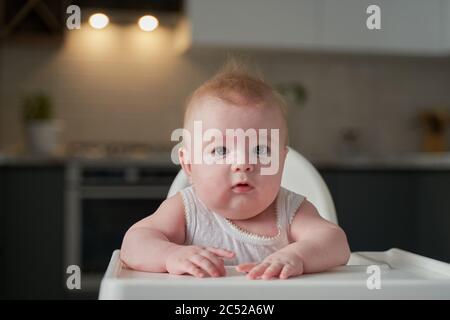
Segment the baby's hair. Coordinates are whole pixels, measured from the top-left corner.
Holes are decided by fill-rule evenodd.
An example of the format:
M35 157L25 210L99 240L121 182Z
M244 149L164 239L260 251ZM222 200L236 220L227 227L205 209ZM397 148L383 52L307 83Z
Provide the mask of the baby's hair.
M185 107L184 124L185 126L192 106L194 101L202 97L209 96L216 97L228 103L241 106L257 106L266 103L271 107L278 107L280 110L287 129L286 119L287 105L282 96L267 82L263 78L260 73L250 71L248 67L234 59L230 58L220 70L211 78L205 82L192 93L188 98Z

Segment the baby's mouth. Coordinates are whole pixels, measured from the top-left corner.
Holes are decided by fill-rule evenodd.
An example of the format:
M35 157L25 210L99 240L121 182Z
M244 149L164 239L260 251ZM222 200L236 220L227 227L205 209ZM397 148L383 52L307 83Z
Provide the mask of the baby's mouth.
M239 182L241 183L237 183L232 186L232 191L236 193L246 193L251 191L252 189L253 191L253 186L246 182Z

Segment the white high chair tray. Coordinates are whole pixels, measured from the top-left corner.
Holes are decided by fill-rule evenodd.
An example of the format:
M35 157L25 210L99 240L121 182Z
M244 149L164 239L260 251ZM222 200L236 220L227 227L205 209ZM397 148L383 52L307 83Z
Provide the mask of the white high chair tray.
M227 273L225 277L215 278L197 278L186 275L172 275L164 273L148 273L135 271L125 268L119 258L119 250L114 251L110 262L101 284L99 299L145 299L166 300L225 299L240 300L277 299L450 299L450 264L428 258L395 248L382 252L353 252L348 265L337 267L326 272L315 274L307 274L285 280L248 280L243 273L239 273L232 267L226 267ZM373 287L378 274L381 287L378 289ZM371 264L379 267L379 272L368 269Z

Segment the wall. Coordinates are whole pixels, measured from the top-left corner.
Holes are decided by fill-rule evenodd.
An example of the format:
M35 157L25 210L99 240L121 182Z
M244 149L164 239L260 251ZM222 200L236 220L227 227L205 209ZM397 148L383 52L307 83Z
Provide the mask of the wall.
M83 25L81 30L68 31L62 45L6 44L0 52L0 149L19 151L23 138L20 116L20 95L34 89L44 89L54 97L57 116L65 121L64 141L68 142L79 141L116 141L170 144L170 132L181 125L183 101L192 90L211 75L225 60L226 54L217 50L182 54L173 49L174 35L172 29L162 27L149 34L141 32L132 27L110 25L106 30L97 31ZM425 58L322 54L307 53L246 51L243 56L262 71L267 79L273 83L300 81L308 88L309 98L305 107L290 109L291 144L310 158L327 159L336 155L340 130L347 125L360 128L364 151L378 154L416 151L419 147L419 126L415 117L418 108L444 104L450 110L450 58Z

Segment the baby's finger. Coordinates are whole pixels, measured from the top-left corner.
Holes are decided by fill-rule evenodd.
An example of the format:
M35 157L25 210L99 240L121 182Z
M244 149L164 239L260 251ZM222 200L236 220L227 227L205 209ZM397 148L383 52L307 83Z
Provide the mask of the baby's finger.
M216 277L220 276L220 273L216 266L207 258L199 254L196 254L189 259L193 264L200 268L212 277Z
M278 277L283 268L283 264L274 262L267 268L262 276L262 279L268 280L274 277Z
M283 268L280 274L280 279L286 279L295 274L295 270L293 266L286 264Z
M207 274L200 268L196 266L196 265L189 261L186 261L183 266L184 273L187 273L196 277L198 277L202 278L207 276Z
M246 264L241 264L235 267L238 272L248 272L258 264L256 263L244 263Z
M225 258L233 258L235 254L232 251L224 249L211 247L207 247L206 249L219 256Z
M226 274L226 273L223 259L222 259L213 253L207 250L204 250L199 253L199 254L203 256L213 263L218 271L219 271L221 277L222 276Z
M264 262L260 264L259 264L256 266L248 273L247 278L252 279L256 279L262 275L265 272L266 268L270 266L270 263Z

